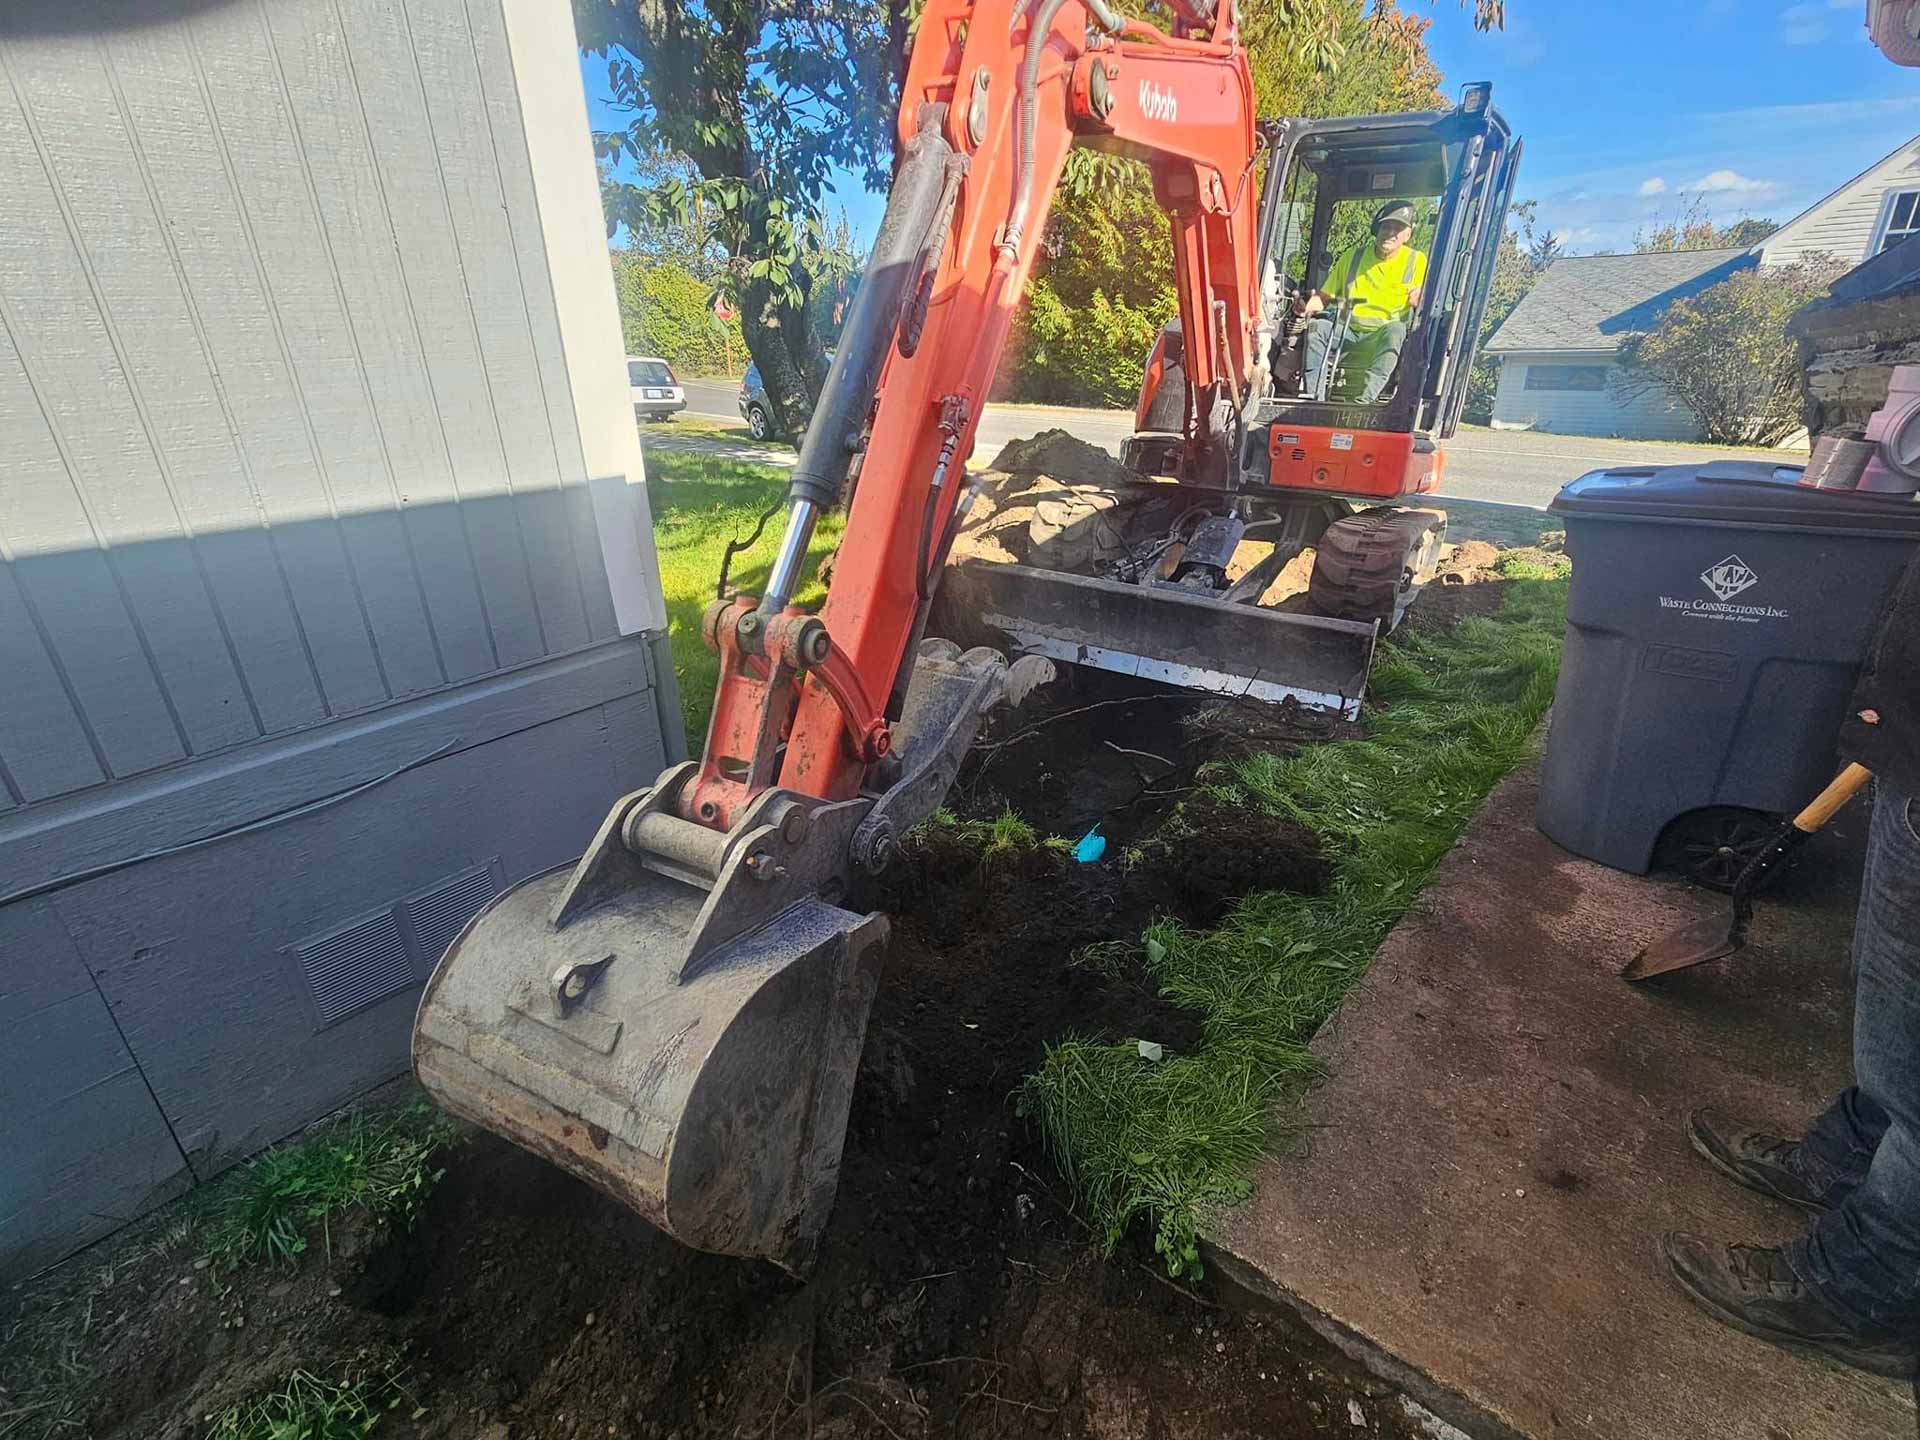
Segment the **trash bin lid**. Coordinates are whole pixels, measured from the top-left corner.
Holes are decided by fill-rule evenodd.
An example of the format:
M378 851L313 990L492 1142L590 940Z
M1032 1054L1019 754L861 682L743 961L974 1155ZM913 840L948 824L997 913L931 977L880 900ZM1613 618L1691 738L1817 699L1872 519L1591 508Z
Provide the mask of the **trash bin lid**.
M1805 468L1750 460L1727 460L1704 464L1655 467L1618 467L1590 472L1564 486L1547 508L1555 514L1626 519L1647 519L1901 533L1920 537L1920 504L1913 496L1816 489L1798 484Z

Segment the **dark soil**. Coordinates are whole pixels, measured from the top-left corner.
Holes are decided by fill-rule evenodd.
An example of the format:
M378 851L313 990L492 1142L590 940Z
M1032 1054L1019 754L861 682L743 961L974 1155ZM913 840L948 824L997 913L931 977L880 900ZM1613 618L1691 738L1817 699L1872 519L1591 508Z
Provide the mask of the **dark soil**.
M949 797L949 806L960 814L987 820L1010 808L1041 832L1076 841L1097 825L1114 851L1153 831L1198 788L1199 772L1209 762L1255 749L1290 754L1305 745L1364 733L1363 725L1328 718L1297 706L1197 695L1097 671L1073 671L1022 707L995 711Z
M1327 873L1314 836L1286 823L1214 804L1196 784L1200 764L1240 743L1256 718L1265 749L1310 743L1336 731L1308 716L1107 686L1104 679L997 720L953 797L961 812L988 818L1009 802L1041 831L1075 838L1097 822L1111 842L1105 862L1084 866L1050 846L988 859L934 830L912 840L877 898L895 913L894 936L860 1068L835 1209L812 1277L802 1284L760 1263L690 1253L619 1205L510 1144L478 1134L447 1155L444 1176L411 1232L338 1224L295 1271L255 1268L224 1278L195 1266L191 1239L165 1239L162 1220L119 1248L106 1271L83 1257L47 1282L15 1291L0 1318L0 1434L174 1440L206 1433L206 1417L302 1368L325 1375L351 1364L404 1367L409 1394L375 1434L491 1440L674 1436L1019 1437L1418 1436L1402 1402L1291 1319L1168 1282L1136 1236L1102 1259L1015 1097L1049 1043L1071 1033L1154 1040L1175 1051L1198 1044L1198 1019L1164 1002L1137 968L1075 964L1076 951L1101 940L1133 938L1155 911L1207 925L1248 889L1323 887ZM6 1430L6 1411L62 1375L80 1424Z
M1425 587L1416 603L1407 612L1404 624L1416 630L1435 632L1450 630L1464 619L1496 613L1504 604L1506 591L1513 582L1496 577L1479 577L1472 583L1432 583Z

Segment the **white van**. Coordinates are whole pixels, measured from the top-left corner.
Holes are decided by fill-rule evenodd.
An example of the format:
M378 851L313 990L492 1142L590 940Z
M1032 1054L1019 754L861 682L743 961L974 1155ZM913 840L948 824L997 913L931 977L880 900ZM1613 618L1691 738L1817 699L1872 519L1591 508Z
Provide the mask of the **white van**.
M627 356L627 363L631 398L637 420L669 420L674 414L685 409L687 404L685 390L665 360L659 357Z

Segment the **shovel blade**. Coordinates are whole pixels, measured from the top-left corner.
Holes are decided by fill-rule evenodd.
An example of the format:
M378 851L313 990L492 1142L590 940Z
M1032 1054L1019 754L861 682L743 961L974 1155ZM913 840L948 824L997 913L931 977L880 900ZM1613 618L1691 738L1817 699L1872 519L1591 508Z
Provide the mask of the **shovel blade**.
M1736 952L1742 946L1731 923L1725 918L1709 918L1678 928L1643 948L1621 974L1627 981L1636 981L1724 958Z
M834 1199L849 1103L886 935L884 916L855 914L817 899L801 900L726 944L690 978L679 978L676 964L705 893L679 880L652 873L557 928L550 917L571 867L561 867L511 888L471 922L443 956L423 995L413 1035L413 1065L422 1084L443 1106L579 1175L690 1247L768 1259L798 1274L807 1269Z
M1357 718L1377 640L1378 624L1277 611L1180 590L1149 587L1023 565L980 562L950 567L943 582L950 604L1007 640L1016 651L1192 689L1277 703L1290 699L1307 707Z

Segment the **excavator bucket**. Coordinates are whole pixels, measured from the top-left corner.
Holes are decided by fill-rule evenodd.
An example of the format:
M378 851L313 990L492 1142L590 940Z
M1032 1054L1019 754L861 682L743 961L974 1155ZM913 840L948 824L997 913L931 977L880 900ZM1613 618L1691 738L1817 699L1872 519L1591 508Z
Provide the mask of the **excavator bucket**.
M679 813L701 766L686 762L614 805L581 860L517 884L473 919L443 955L421 998L412 1041L415 1074L441 1105L583 1177L691 1248L768 1259L798 1275L807 1272L834 1200L851 1095L888 932L886 917L841 906L853 869L882 869L899 835L939 805L987 710L1023 684L997 651L961 651L938 638L921 644L894 733L890 786L881 794L834 802L774 787L757 795L725 832L690 822Z
M794 864L781 845L808 828L797 805L754 828L726 856L717 852L726 839L666 812L684 766L654 789L621 800L582 861L529 879L496 898L449 947L423 993L413 1039L415 1073L440 1104L582 1176L690 1247L765 1257L798 1274L808 1267L835 1193L845 1122L887 930L884 915L854 913L793 888L769 907L733 891L766 889L742 866Z

